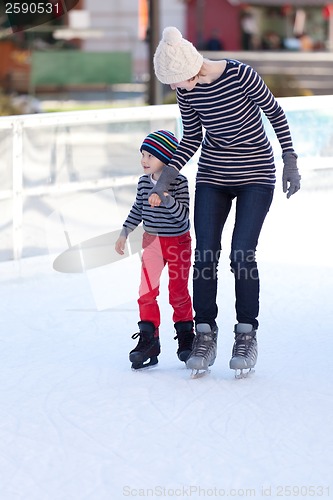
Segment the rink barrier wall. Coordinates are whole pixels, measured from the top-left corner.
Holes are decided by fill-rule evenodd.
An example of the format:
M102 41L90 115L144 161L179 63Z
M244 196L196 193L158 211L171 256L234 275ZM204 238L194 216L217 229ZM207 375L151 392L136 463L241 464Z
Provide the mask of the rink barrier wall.
M12 177L12 184L11 189L0 189L0 200L12 200L12 259L21 259L23 247L22 235L23 225L23 207L24 199L38 196L104 189L111 187L137 184L138 174L133 175L111 176L84 181L73 181L54 184L47 183L33 187L24 186L24 143L23 136L25 131L30 130L38 131L48 127L62 127L86 124L92 125L105 124L144 124L144 128L147 133L154 128L162 128L166 121L175 134L179 137L181 126L179 111L177 105L167 105L163 106L153 106L71 112L67 112L0 117L0 139L5 130L10 131L12 138L11 166L10 170Z
M137 141L152 130L159 128L168 128L181 138L181 121L178 105L164 105L84 111L12 116L0 118L0 179L5 179L1 183L0 202L6 200L11 202L11 247L13 259L19 259L23 256L24 201L34 197L64 193L77 193L81 191L92 191L112 187L136 184L138 176L137 167L132 173L123 168L119 176L120 164L129 165L132 160L126 156L133 142L132 137ZM26 136L33 132L35 138L41 137L46 130L67 130L71 127L81 126L98 127L102 125L113 130L124 129L125 147L118 146L116 172L102 176L98 175L94 178L93 172L89 172L90 178L83 179L72 178L53 183L48 180L29 185L24 180L31 165L39 171L46 167L42 160L38 166L38 157L26 159ZM289 120L293 113L298 113L297 121L291 124L293 137L297 137L297 144L304 139L306 146L303 159L312 164L313 157L322 156L321 164L332 166L333 148L328 148L328 154L322 155L318 147L318 138L321 130L326 134L331 145L333 141L333 96L313 96L307 97L281 98L279 100ZM327 119L323 128L315 121L307 124L308 113L324 115ZM48 156L52 156L51 148L55 145L46 141L41 146ZM71 146L65 143L65 162L70 158L72 162ZM112 149L112 133L109 139L105 140ZM268 135L272 140L275 149L274 136L270 131ZM137 144L135 144L135 155L137 155ZM1 141L5 148L1 148ZM304 114L305 120L301 119Z

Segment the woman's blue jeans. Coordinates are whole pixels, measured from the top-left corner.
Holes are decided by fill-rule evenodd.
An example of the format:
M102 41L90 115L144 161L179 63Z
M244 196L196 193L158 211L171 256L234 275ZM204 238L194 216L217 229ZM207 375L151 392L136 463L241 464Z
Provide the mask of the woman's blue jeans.
M196 324L201 323L208 323L213 326L217 317L218 309L216 302L217 290L217 271L221 248L221 241L222 231L232 205L232 201L236 198L236 213L231 245L230 261L231 269L235 276L236 317L238 322L252 324L255 330L258 326L259 300L259 277L255 255L260 232L273 198L274 188L262 185L246 185L235 187L215 186L202 183L196 184L194 219L196 242L195 259L193 273L193 304Z

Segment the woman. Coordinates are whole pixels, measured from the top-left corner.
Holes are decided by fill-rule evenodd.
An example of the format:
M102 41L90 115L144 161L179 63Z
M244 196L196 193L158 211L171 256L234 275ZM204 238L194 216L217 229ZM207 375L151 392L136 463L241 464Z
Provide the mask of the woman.
M196 245L193 281L193 304L195 312L196 334L192 352L186 365L198 374L200 370L206 371L214 362L216 355L217 328L216 321L218 310L216 302L217 286L217 269L221 248L222 231L234 199L236 200L236 214L230 253L231 269L235 277L236 312L235 341L229 368L236 370L237 376L243 376L243 370L251 370L255 365L257 358L257 334L259 306L259 280L255 253L261 228L272 201L275 181L275 170L273 152L265 132L261 116L262 109L272 125L281 146L284 165L283 172L283 189L288 198L300 189L300 177L288 124L284 112L258 74L249 66L238 61L229 59L214 61L205 59L190 42L184 39L176 27L167 27L154 55L155 74L162 83L170 85L176 92L183 123L183 136L174 155L150 195L149 201L152 206L159 206L163 195L181 169L202 145L196 182L194 217Z

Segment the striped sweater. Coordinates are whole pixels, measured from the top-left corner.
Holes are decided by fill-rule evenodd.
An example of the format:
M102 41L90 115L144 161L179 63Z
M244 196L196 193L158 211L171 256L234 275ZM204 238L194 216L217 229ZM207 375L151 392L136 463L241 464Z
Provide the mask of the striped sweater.
M225 70L219 78L210 84L197 84L191 92L177 87L177 99L183 123L183 137L169 165L181 169L202 145L201 153L198 165L197 182L229 186L248 184L256 184L275 185L275 168L272 148L264 129L261 113L261 109L270 121L281 146L282 152L293 151L292 141L285 113L259 75L250 66L235 60L228 59ZM206 132L203 139L203 126Z
M179 174L170 187L166 202L157 207L151 207L148 202L149 194L154 185L150 175L142 175L139 179L135 201L126 220L123 225L123 229L122 234L126 235L133 230L143 221L143 227L145 231L151 234L162 236L177 236L185 233L190 229L189 214L189 198L188 181L183 175Z

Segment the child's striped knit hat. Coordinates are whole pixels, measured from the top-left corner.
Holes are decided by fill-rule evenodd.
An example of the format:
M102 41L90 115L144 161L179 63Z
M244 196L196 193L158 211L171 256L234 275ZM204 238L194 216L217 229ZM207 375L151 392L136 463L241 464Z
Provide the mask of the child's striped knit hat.
M164 163L167 166L176 150L178 145L178 141L174 134L169 131L165 130L158 130L158 131L150 133L144 140L140 148L140 151L144 150L147 151Z

